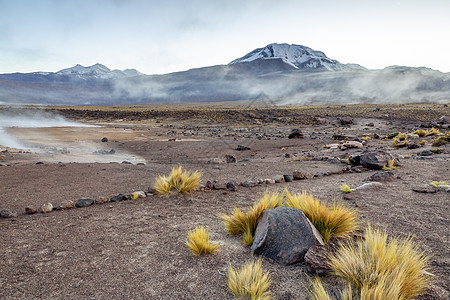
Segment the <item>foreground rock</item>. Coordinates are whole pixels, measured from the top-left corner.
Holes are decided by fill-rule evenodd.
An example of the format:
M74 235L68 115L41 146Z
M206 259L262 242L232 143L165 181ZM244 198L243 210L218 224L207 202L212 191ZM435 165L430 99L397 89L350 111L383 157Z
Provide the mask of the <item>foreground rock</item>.
M304 257L305 263L307 269L309 273L320 275L324 275L331 272L332 270L328 263L329 259L330 251L323 246L319 245L313 245L307 252Z
M10 209L4 209L0 211L0 217L3 218L16 218L18 216L17 212L9 210Z
M93 199L87 198L81 198L75 202L75 207L79 208L86 207L93 205L95 201Z
M53 206L52 203L48 202L49 203L44 203L41 207L41 211L44 213L48 213L52 211L53 210Z
M380 150L376 151L365 151L359 154L349 156L349 159L352 165L360 165L366 168L376 170L381 170L383 167L388 165L388 161L394 159L390 153Z
M292 129L291 133L289 134L288 139L301 139L303 138L303 134L300 129L296 128L298 129Z
M66 200L62 202L61 202L58 207L59 210L63 210L70 209L74 207L74 202L71 200Z
M302 261L307 251L314 245L323 245L322 237L315 227L309 221L301 210L284 207L279 207L274 209L264 210L260 218L255 233L254 241L251 249L254 254L262 255L283 265L290 265Z

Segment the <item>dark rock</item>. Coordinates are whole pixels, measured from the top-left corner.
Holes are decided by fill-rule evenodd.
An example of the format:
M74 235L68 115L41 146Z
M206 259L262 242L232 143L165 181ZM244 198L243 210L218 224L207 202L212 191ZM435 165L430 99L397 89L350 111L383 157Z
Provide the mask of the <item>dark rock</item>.
M41 207L41 209L42 213L48 213L52 211L53 210L53 206L52 203L48 202L49 203L44 203Z
M318 245L313 245L307 252L304 257L305 263L307 269L309 273L320 275L324 275L333 271L329 265L329 257L331 253L324 246Z
M25 213L28 214L35 214L37 212L37 208L34 206L29 206L25 207Z
M294 171L293 174L293 180L303 180L308 178L307 175L299 171Z
M353 119L354 118L348 117L342 117L338 119L340 120L339 121L341 125L349 125L354 124Z
M147 194L156 194L157 193L156 189L155 189L152 187L148 187L147 192Z
M380 150L376 150L378 151L366 151L362 153L359 155L354 155L349 157L350 162L354 165L357 165L359 160L359 164L366 168L375 170L379 170L388 165L388 161L393 159L393 157L390 153Z
M386 172L382 172L376 173L372 175L371 175L369 179L372 181L382 182L385 181L391 181L395 179L394 177L394 173L387 171Z
M408 144L407 148L410 149L416 149L420 147L421 146L415 143L408 143Z
M236 163L237 160L236 159L233 155L225 155L226 164L227 163Z
M286 182L292 182L293 180L293 175L283 175L285 183Z
M430 187L419 187L411 189L415 192L420 193L437 193L438 190Z
M244 187L253 187L258 185L257 181L256 181L252 179L248 179L246 180L240 184Z
M232 191L236 191L237 189L238 184L234 181L231 181L227 183L226 186L227 189Z
M10 209L4 209L0 211L0 217L3 218L16 218L18 216L17 212L9 210Z
M321 235L309 221L301 210L285 207L277 207L279 208L264 210L259 219L258 225L255 232L253 245L250 250L255 254L262 255L283 265L290 265L302 261L307 251L314 245L323 245L323 241Z
M291 155L288 153L287 153L283 156L286 158L291 158Z
M101 142L108 142L108 138L104 137L101 139Z
M93 205L95 201L93 199L87 198L81 198L75 202L75 207L79 208L86 207Z
M122 194L121 194L114 196L110 197L109 201L112 202L119 202L128 200L127 196Z
M431 151L427 150L424 150L420 152L419 155L420 156L431 156L433 153Z
M303 134L300 129L296 128L298 129L292 129L291 133L289 134L288 139L292 139L296 138L297 139L301 139L303 138Z
M122 164L134 164L132 162L126 161L122 161Z
M374 123L372 122L369 123L365 125L369 127L374 127Z
M43 162L39 161L39 162L34 163L37 165L45 164Z
M376 133L374 133L373 136L374 139L379 139L380 137L381 136Z
M376 111L380 111L380 108L377 107L373 109L374 113Z
M246 146L238 145L236 148L237 151L240 151L251 150L251 148Z
M215 181L213 183L213 189L216 190L225 190L227 187L225 183L222 183Z

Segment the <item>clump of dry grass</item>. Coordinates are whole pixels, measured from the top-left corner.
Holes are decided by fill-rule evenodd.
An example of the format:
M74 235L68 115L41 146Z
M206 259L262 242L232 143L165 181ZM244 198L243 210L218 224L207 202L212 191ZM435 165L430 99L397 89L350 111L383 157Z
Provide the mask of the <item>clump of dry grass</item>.
M387 171L395 170L399 168L395 166L395 160L393 159L389 160L388 159L388 163L387 166L383 166L382 169L382 170Z
M352 191L350 187L346 184L342 184L340 187L340 190L344 193L351 193Z
M188 239L186 243L187 247L191 250L194 255L206 254L210 254L215 252L219 246L219 244L214 244L209 241L210 235L208 231L202 226L200 226L189 232L188 233Z
M388 237L385 231L374 230L369 226L364 235L364 239L357 241L356 244L341 245L340 247L330 259L329 264L336 274L346 280L360 292L361 299L406 299L421 295L428 286L430 279L428 271L428 262L429 258L423 254L413 242L411 238L403 239L394 238L389 242L387 241Z
M450 132L447 132L446 134L442 136L432 140L432 146L434 147L438 147L446 144L450 142Z
M334 202L331 207L328 206L310 193L306 192L299 194L291 195L286 189L286 200L285 205L292 208L302 210L305 215L322 235L324 242L328 242L331 237L344 238L349 237L351 233L358 229L359 222L356 210L346 207L340 203Z
M432 127L429 131L428 129L426 136L430 136L439 135L441 134L439 130L439 129L433 127L433 129Z
M183 171L181 165L177 168L173 168L170 173L168 177L164 176L159 176L156 181L154 188L158 194L163 195L167 195L174 191L177 193L187 194L186 193L196 190L198 188L202 174L197 171L193 172L189 171Z
M418 135L419 137L423 137L427 135L428 133L428 131L423 129L418 129L413 132L413 133Z
M243 213L239 208L235 207L233 213L230 215L222 214L218 216L221 218L225 225L227 230L230 235L236 235L242 233L244 234L244 245L250 246L253 242L253 236L260 216L265 209L272 209L278 207L283 206L284 193L280 192L274 192L270 193L266 191L263 196L263 197L256 201L253 206L248 209L246 213Z
M394 137L396 138L393 138L392 145L394 147L406 147L408 144L408 140L405 138L402 139L398 137Z
M271 283L270 279L270 275L268 271L264 273L262 267L262 263L261 258L255 260L251 259L245 263L242 267L236 270L230 265L229 266L227 275L228 281L228 286L231 292L239 299L264 300L270 299L270 292L268 289Z
M436 188L438 188L442 186L446 186L450 184L449 183L445 181L434 181L430 182L430 185Z

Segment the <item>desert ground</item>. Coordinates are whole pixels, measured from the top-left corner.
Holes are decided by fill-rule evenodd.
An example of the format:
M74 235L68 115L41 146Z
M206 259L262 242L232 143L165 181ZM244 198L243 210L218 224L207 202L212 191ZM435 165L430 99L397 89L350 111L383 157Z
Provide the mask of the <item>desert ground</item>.
M307 107L265 107L223 104L215 106L202 105L97 107L46 107L46 111L96 127L6 128L9 134L28 146L28 150L0 147L0 208L18 212L17 218L0 218L0 299L234 299L228 289L225 274L229 265L239 267L252 256L250 249L242 243L242 238L228 235L218 213L231 213L234 207L245 209L267 191L281 191L287 188L292 194L307 190L328 203L337 200L358 210L364 229L367 224L386 230L392 236L406 237L411 235L430 260L431 272L434 276L428 292L417 299L450 299L450 239L449 235L450 193L430 186L431 181L450 181L450 144L432 148L431 142L436 136L411 139L410 144L426 140L426 144L415 149L395 148L386 137L393 132L410 132L450 114L450 107L442 104L316 106ZM236 191L221 189L203 189L184 195L157 196L152 195L134 200L107 203L46 213L25 214L25 207L50 202L55 206L65 200L77 200L83 197L94 198L145 191L153 185L158 175L167 175L172 168L181 165L184 169L202 171L202 185L214 180L223 185L230 181L243 182L247 179L270 178L299 170L307 175L308 179L274 184L260 184L254 187L238 187ZM393 171L395 180L383 182L381 187L344 195L338 188L344 183L353 188L368 182L371 175L380 171L341 172L348 165L339 160L362 150L386 150L396 158L399 168ZM308 299L309 280L313 275L307 271L304 263L282 266L268 260L263 260L263 269L270 271L272 283L270 287L273 299ZM188 230L204 225L210 232L212 241L220 244L219 251L212 255L193 256L185 245ZM363 143L363 148L333 149L322 146L341 142L332 138L336 133ZM340 285L336 277L327 275L322 279L332 291ZM304 137L300 139L287 139L293 127L300 129ZM340 117L353 117L353 124L341 125ZM237 161L233 163L222 162L224 155L233 155ZM429 156L420 156L421 151L443 148ZM236 151L238 145L249 147L247 151ZM4 106L0 111L12 111ZM34 112L40 108L27 108Z

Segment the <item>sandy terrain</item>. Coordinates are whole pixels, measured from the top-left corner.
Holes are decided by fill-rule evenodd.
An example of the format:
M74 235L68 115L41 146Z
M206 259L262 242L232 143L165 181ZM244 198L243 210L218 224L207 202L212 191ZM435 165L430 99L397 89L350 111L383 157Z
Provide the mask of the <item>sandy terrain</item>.
M263 118L258 121L236 113L239 123L200 117L190 118L184 110L178 119L172 115L151 116L146 119L116 117L107 113L63 112L64 116L103 127L11 129L7 131L25 144L40 149L3 151L0 169L0 209L7 208L19 212L18 218L0 220L0 299L125 299L234 299L227 287L225 274L228 263L238 267L251 257L250 249L242 244L241 238L228 236L217 214L231 212L234 206L246 208L267 190L281 190L287 187L291 193L307 190L327 201L344 198L338 187L344 182L353 188L367 182L374 171L313 177L314 174L339 172L346 164L328 162L319 158L342 158L359 150L355 149L340 150L322 148L324 144L336 143L331 138L335 132L356 138L377 134L384 136L395 131L410 132L424 120L435 121L439 115L450 115L449 108L442 106L424 106L421 116L391 113L386 117L373 115L371 106L366 113L355 109L354 125L341 126L337 119L344 109L349 116L350 108L329 107L322 115L323 125L312 121L317 112L310 112L298 121ZM432 273L436 275L430 290L419 299L450 299L449 193L442 191L434 193L417 193L412 190L436 180L450 180L450 145L441 146L445 151L420 160L409 156L431 148L431 137L426 137L427 145L418 149L395 149L388 141L372 138L364 145L364 149L384 149L399 158L400 168L394 171L396 179L382 184L381 188L351 194L341 201L358 209L363 221L397 236L413 235L425 253L431 256ZM199 191L183 196L174 195L166 197L151 196L141 199L95 205L91 207L26 215L23 209L29 205L40 206L47 201L56 205L67 199L107 196L147 189L159 174L166 174L178 164L187 169L203 171L202 183L211 180L241 182L249 178L268 178L301 170L309 175L309 179L285 183L248 188L240 187L235 192L223 190ZM286 267L264 260L263 267L271 272L272 282L271 289L274 299L307 299L308 273L303 263ZM213 241L221 244L218 254L198 257L192 256L184 244L188 231L201 224L210 230ZM209 164L210 158L222 158L226 153L235 156L238 163ZM305 139L286 139L292 128L301 128ZM331 287L337 284L336 278L328 276L323 279ZM115 149L115 154L91 154L96 151ZM250 147L249 151L235 151L238 144ZM109 142L101 143L102 137L107 137Z

